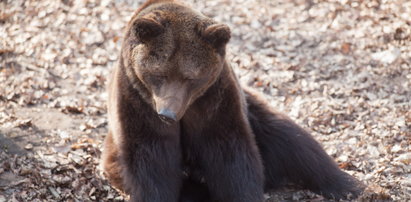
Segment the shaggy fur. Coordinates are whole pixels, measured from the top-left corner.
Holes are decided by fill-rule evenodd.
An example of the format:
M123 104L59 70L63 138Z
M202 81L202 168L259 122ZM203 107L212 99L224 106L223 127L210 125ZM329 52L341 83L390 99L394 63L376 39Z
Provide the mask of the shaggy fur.
M145 3L135 14L128 25L119 62L112 75L109 86L109 133L106 139L103 157L104 170L111 184L131 195L131 201L154 202L192 201L249 202L264 200L263 193L289 182L301 185L306 188L330 198L346 198L348 194L356 196L361 192L362 186L353 178L339 169L318 143L305 131L285 116L274 111L252 92L241 88L231 68L225 58L225 47L230 37L230 31L227 26L216 22L181 4L165 0L153 0Z

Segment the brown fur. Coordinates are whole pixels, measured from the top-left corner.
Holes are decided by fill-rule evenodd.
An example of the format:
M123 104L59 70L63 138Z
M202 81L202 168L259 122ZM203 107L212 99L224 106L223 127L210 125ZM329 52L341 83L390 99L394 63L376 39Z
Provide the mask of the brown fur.
M341 171L315 140L306 132L286 117L275 112L250 91L243 91L225 57L225 47L230 37L230 30L226 25L220 24L180 4L165 0L152 0L145 3L134 15L128 25L119 63L110 80L108 109L109 113L109 133L106 140L103 158L103 166L106 174L113 185L131 195L131 201L219 201L223 202L238 201L263 201L263 189L277 188L286 182L293 182L329 197L343 198L349 193L357 194L362 190L353 178Z

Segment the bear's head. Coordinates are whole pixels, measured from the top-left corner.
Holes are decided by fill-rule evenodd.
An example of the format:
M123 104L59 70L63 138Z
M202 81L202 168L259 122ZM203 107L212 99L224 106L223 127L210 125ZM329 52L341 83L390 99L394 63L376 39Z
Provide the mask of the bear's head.
M225 47L230 38L230 30L226 25L218 23L187 7L174 3L158 3L149 6L136 14L130 22L127 36L130 50L127 50L131 68L135 77L143 90L139 91L146 100L166 123L173 123L180 120L189 106L207 90L218 78L225 63Z

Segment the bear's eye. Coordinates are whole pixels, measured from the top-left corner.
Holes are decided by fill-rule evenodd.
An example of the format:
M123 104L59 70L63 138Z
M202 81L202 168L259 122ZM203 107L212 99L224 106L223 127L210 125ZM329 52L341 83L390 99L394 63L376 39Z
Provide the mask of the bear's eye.
M192 81L197 80L195 78L191 77L186 77L185 80L188 81Z
M154 57L158 57L158 54L156 52L152 51L150 51L149 54L149 56Z

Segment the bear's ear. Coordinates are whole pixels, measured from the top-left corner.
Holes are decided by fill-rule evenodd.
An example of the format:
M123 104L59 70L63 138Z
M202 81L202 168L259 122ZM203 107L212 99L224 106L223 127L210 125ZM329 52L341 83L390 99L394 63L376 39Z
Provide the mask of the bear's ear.
M163 25L155 20L150 18L137 18L133 24L133 28L135 35L139 40L144 42L157 36L164 32L165 29Z
M224 24L213 24L208 26L207 26L203 32L202 31L202 35L206 41L210 43L214 48L218 49L222 48L226 45L229 40L231 36L231 34L230 30L228 26Z

